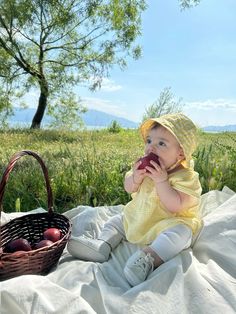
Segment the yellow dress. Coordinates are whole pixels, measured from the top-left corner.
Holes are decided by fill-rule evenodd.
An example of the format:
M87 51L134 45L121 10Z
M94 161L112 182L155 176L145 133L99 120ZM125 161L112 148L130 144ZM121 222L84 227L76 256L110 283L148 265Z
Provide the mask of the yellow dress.
M143 181L139 188L139 190L131 195L132 199L124 208L123 212L124 216L123 222L127 240L132 243L144 244L149 244L163 231L180 223L182 223L190 227L194 233L200 229L202 223L199 212L200 197L202 189L199 180L198 173L189 168L184 168L174 173L170 174L168 179L172 187L177 190L195 197L195 202L193 206L189 208L184 208L181 212L175 213L171 213L165 209L158 196L152 179L146 177Z

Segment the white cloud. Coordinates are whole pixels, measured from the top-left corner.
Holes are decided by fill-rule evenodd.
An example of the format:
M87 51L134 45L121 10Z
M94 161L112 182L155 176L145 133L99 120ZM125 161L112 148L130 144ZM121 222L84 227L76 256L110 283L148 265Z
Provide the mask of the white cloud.
M102 81L101 90L104 91L112 92L115 91L122 89L122 86L118 84L117 84L112 80L110 80L106 78L105 77Z
M195 123L200 126L217 125L224 125L235 124L236 120L235 121L236 111L236 100L230 99L217 99L213 100L200 101L192 102L188 102L184 108L184 112L191 118L192 118Z
M84 97L83 99L82 97L82 102L87 108L102 111L111 114L116 115L122 117L127 117L127 115L126 111L122 109L123 105L120 103L115 104L112 102L111 101L99 98L91 97Z
M118 84L116 84L114 80L110 80L110 79L104 77L101 82L101 86L99 90L99 91L112 92L117 91L122 89L122 86ZM87 88L92 85L93 85L94 82L98 80L97 79L95 76L95 78L89 77L91 78L84 82L83 81L84 85L83 87Z
M195 108L197 109L206 110L208 111L214 109L220 109L236 111L236 100L222 99L209 100L211 99L204 101L186 102L186 108L191 109Z

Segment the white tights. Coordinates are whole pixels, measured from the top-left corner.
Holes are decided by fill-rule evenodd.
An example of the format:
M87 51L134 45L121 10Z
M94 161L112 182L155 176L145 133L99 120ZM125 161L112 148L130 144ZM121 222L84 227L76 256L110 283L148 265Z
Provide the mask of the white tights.
M165 262L169 260L175 256L183 250L187 248L191 245L192 237L192 230L187 226L183 224L179 224L175 226L165 230L157 236L157 238L148 246ZM100 235L99 234L99 238L109 243L113 250L123 239L126 240L126 238L122 220L122 215L115 215L105 223Z

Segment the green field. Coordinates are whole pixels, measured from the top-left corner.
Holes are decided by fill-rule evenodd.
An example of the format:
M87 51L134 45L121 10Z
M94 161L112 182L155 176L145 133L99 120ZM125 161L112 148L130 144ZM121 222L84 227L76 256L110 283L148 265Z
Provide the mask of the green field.
M138 130L123 130L118 133L113 133L106 130L94 131L74 131L22 130L0 130L0 137L1 144L0 153L0 169L2 175L12 155L21 150L31 150L39 154L47 166L51 185L53 191L54 211L63 212L79 205L87 205L94 206L124 204L128 202L131 197L124 191L123 184L124 176L135 160L143 154L143 144ZM199 146L194 156L195 168L199 173L204 193L210 190L221 189L225 185L236 191L236 133L228 133L210 134L199 132ZM39 207L46 208L47 198L43 173L39 164L33 157L23 156L16 164L9 177L3 198L3 208L7 213L18 210L27 211Z

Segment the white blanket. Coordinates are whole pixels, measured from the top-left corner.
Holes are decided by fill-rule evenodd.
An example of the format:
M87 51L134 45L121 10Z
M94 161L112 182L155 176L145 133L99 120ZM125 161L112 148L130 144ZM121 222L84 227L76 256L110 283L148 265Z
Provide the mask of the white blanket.
M195 240L191 248L186 250L154 271L145 282L131 289L123 274L123 268L128 257L136 250L136 246L123 241L112 254L108 262L102 264L82 261L74 259L65 251L60 260L59 265L46 276L27 275L0 282L1 300L1 314L39 314L43 313L70 314L86 313L111 314L131 313L192 314L222 313L227 314L236 313L236 193L224 187L223 191L212 191L202 196L201 207L204 218L204 226L201 232ZM72 233L76 235L84 233L91 234L97 234L104 223L109 217L122 210L122 206L100 207L95 208L80 206L65 213L73 222ZM2 223L21 214L10 214L2 213Z

